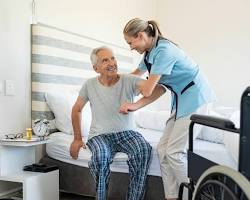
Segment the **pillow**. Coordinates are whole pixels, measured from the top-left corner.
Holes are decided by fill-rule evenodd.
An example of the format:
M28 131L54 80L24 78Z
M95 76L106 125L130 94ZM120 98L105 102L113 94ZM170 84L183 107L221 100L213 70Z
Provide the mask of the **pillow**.
M233 112L231 116L230 115L230 120L234 123L236 128L240 128L240 110L236 110L238 111Z
M215 143L219 143L223 144L224 142L224 130L214 128L206 126L202 126L200 133L197 138L208 141ZM225 118L225 117L218 113L214 111L210 110L208 115L220 118Z
M135 121L137 125L138 126L142 128L149 129L157 130L159 131L163 131L166 125L166 122L170 115L170 112L168 111L156 111L144 110L140 110L135 113Z
M71 118L71 111L74 104L78 96L78 92L74 91L66 91L61 92L57 91L55 92L49 92L45 94L45 98L48 105L50 109L51 109L55 116L55 125L58 130L67 134L73 134L73 130ZM87 137L87 136L89 132L91 121L91 112L90 108L89 103L87 103L84 108L82 112L81 128L82 132L82 136Z
M239 134L231 132L229 132L225 134L224 141L226 147L229 152L236 163L238 163L239 151ZM230 120L233 122L234 122L236 128L239 128L240 126L240 110L236 111L230 116Z

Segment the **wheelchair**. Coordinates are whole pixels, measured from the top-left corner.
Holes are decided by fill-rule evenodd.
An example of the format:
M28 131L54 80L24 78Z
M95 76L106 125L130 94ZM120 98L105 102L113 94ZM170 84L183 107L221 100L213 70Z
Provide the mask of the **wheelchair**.
M181 183L179 193L179 200L183 200L183 192L184 188L188 188L188 199L191 200L250 200L250 128L250 86L243 93L241 98L240 113L240 129L236 128L234 123L231 120L195 114L191 116L191 122L189 128L189 138L188 161L188 175L190 183ZM198 124L232 132L239 134L239 152L238 171L228 167L220 165L193 152L193 129L195 124Z

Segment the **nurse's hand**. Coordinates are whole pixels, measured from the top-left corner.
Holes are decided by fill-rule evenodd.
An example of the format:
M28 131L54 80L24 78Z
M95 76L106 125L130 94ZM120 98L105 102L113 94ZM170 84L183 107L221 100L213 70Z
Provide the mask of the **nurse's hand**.
M123 102L119 110L119 113L126 114L130 113L128 112L136 111L138 109L135 103L124 102L124 104Z

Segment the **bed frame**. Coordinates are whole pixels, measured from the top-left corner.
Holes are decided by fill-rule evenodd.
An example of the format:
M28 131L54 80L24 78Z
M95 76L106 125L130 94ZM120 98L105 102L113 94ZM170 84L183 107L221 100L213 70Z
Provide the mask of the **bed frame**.
M50 122L50 133L57 132L54 121L54 115L45 102L45 92L72 90L79 90L86 79L96 76L89 60L89 56L92 49L104 45L108 46L113 49L118 62L119 73L128 73L132 71L136 59L129 50L119 46L101 41L44 24L40 23L31 26L32 34L32 101L32 122L36 119L48 119ZM80 194L86 196L95 196L95 184L88 168L78 166L62 162L45 156L40 160L44 163L49 164L54 164L58 166L60 170L60 190L66 192ZM108 199L125 199L129 179L128 174L122 173L112 172L109 186ZM155 176L148 176L145 199L156 200L164 199L164 191L161 177Z
M88 168L80 166L62 162L51 158L46 156L41 159L43 163L51 165L55 165L59 166L60 176L60 191L73 193L82 195L87 196L95 197L96 192L95 191L95 184L91 174ZM129 177L127 173L111 172L110 181L108 191L108 200L119 200L126 199L126 195L129 181ZM150 176L149 174L147 180L144 200L164 200L164 192L163 185L161 177L155 176Z

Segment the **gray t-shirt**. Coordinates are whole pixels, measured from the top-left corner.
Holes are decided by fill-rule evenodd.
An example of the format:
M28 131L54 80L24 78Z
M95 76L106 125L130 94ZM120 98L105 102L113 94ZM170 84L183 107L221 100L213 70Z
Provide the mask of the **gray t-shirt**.
M80 90L79 94L86 102L89 101L92 113L92 120L89 134L88 138L94 137L94 136L102 134L106 134L135 129L133 117L133 113L131 112L128 114L123 114L119 113L119 108L123 102L133 102L135 96L139 94L137 87L137 82L143 79L133 75L123 74L115 85L109 87L102 85L99 81L97 77L87 80Z

